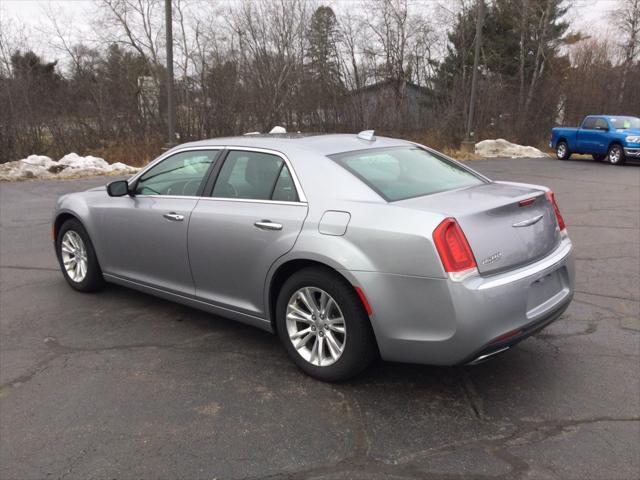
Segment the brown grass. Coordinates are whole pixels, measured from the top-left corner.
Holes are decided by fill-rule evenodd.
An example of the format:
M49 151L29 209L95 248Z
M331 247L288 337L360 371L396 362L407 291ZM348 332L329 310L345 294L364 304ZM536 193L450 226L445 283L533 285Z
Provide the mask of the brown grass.
M87 154L102 158L111 163L121 162L131 166L141 167L145 165L162 153L163 140L156 138L136 141L120 142L113 142L109 143L104 146L88 150Z

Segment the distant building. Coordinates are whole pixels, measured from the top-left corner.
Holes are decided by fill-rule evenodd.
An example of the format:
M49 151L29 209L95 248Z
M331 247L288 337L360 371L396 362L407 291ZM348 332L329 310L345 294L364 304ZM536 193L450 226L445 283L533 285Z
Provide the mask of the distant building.
M399 82L392 80L386 80L351 91L348 95L349 100L345 104L347 111L343 114L355 128L370 128L390 130L409 130L427 128L433 123L434 100L432 90L409 82Z

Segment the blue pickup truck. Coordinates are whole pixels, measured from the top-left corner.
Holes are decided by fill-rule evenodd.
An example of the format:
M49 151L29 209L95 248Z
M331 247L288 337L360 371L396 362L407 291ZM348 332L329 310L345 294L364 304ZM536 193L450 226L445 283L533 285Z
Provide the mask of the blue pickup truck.
M586 116L579 128L553 128L549 147L555 149L558 158L564 160L569 159L572 154L591 154L594 160L601 161L606 160L610 163L616 165L624 164L626 159L633 158L640 159L640 118L628 116L596 115Z

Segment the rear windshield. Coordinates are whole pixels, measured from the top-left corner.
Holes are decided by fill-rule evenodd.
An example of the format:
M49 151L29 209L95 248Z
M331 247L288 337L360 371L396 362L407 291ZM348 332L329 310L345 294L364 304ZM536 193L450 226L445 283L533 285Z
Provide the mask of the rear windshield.
M468 187L485 183L481 178L445 158L418 147L407 146L364 150L331 155L331 158L359 178L380 195L387 201L396 201L464 187Z

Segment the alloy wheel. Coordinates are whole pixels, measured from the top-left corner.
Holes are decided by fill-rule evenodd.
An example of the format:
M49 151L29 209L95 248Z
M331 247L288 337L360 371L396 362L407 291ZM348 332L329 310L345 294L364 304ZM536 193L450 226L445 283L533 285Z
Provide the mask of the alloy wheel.
M85 245L82 239L78 233L72 230L68 230L63 236L60 247L62 260L66 273L73 282L80 283L85 279L88 269L87 253Z
M292 344L302 358L313 365L322 367L334 364L341 356L344 350L347 336L346 325L341 309L335 300L324 290L311 286L301 288L292 294L288 302L286 313L286 325L289 338Z
M609 153L609 159L610 163L615 164L619 163L620 159L621 161L622 153L620 147L615 146L613 147L612 147Z

